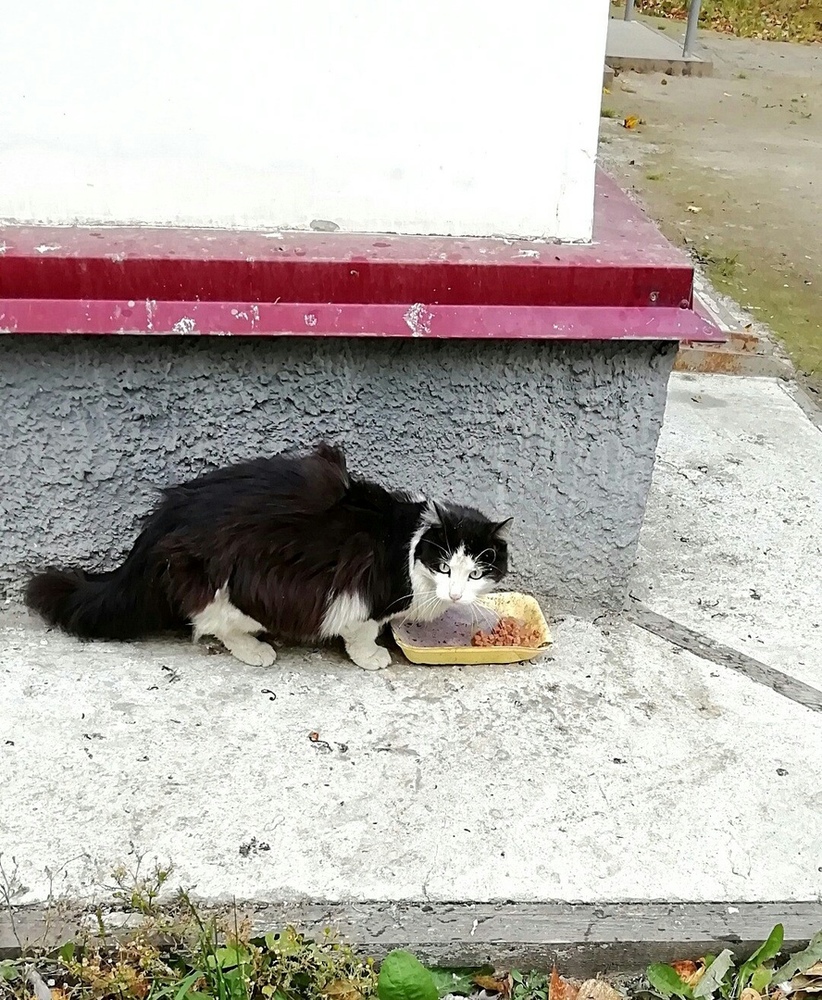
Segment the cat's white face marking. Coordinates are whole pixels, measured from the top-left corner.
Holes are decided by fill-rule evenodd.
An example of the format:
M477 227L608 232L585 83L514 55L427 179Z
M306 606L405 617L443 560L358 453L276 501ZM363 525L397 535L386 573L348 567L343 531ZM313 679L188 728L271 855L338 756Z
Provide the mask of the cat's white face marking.
M433 569L417 563L415 567L416 572L415 589L418 581L428 580L428 588L442 604L472 604L493 586L493 581L482 573L475 559L465 552L464 546L460 545L454 553Z

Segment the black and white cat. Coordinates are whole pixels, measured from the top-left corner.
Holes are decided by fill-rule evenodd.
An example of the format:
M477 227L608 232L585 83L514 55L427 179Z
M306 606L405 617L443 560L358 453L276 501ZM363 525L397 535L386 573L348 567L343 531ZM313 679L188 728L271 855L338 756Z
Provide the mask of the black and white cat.
M30 579L26 603L49 623L83 638L132 639L191 624L195 637L215 635L236 658L250 665L271 665L276 655L272 646L256 637L263 632L285 642L304 643L340 636L353 663L373 671L391 663L389 651L376 643L382 624L399 616L414 621L435 619L454 604L472 604L507 573L506 521L496 523L474 509L415 498L348 475L342 451L323 444L308 456L281 455L227 467L164 491L164 498L149 516L129 555L118 569L104 573L51 569Z

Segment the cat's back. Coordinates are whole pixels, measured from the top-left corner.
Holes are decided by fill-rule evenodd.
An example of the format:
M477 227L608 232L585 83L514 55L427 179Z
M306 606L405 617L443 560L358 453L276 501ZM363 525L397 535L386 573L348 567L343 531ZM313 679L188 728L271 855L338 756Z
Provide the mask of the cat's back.
M213 524L225 516L266 511L269 516L279 513L284 516L320 513L339 503L345 496L351 485L341 450L323 445L307 456L285 453L234 464L206 473L185 483L164 490L164 500L160 509L184 514L188 518L205 519Z

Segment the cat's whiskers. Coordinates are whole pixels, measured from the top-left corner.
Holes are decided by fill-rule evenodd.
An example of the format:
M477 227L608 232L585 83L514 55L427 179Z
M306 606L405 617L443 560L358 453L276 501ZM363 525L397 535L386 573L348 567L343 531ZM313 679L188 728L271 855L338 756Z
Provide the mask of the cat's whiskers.
M402 601L410 598L413 602L414 596L413 590L407 594L401 596L394 601L387 607L386 611L389 612L392 607Z
M438 604L442 603L436 593L430 595L417 604L412 604L406 612L400 623L401 625L405 625L411 620L410 615L411 611L424 614L435 609Z

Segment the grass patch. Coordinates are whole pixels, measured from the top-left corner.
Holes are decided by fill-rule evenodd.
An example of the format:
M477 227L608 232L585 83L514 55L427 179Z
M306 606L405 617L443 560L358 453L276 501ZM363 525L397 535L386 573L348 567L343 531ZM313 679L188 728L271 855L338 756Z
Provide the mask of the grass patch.
M617 110L611 108L607 108L603 107L600 113L601 117L611 119L616 119L622 116L620 114Z
M603 979L578 982L561 976L555 966L551 972L485 968L444 969L424 966L411 951L393 950L379 963L337 940L327 928L317 941L288 926L281 931L255 935L249 919L241 917L234 906L220 917L205 914L182 889L170 895L163 890L171 873L170 865L139 876L139 867L130 886L125 869L114 872L114 898L122 910L137 916L130 930L115 933L106 926L103 911L97 911L95 932L47 952L21 948L21 958L0 961L0 1000L444 1000L447 996L481 1000L775 1000L783 1000L785 993L822 992L822 931L800 952L782 955L783 927L777 924L763 944L744 960L727 948L715 956L652 964L643 976L616 985ZM0 905L10 915L12 928L17 907L8 891L10 883L4 871L0 883Z
M743 37L782 41L807 42L822 41L822 0L703 0L700 16L700 26L734 34ZM687 14L687 0L637 0L637 10L645 14L685 20Z

